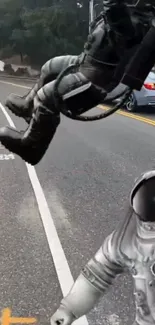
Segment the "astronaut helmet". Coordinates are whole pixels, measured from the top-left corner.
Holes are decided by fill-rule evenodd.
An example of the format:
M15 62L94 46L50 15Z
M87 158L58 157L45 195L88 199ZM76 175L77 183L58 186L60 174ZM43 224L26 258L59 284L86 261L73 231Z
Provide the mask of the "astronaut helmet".
M131 192L130 197L130 203L132 207L134 212L142 222L155 222L155 170L144 172L141 176L136 182L136 183Z

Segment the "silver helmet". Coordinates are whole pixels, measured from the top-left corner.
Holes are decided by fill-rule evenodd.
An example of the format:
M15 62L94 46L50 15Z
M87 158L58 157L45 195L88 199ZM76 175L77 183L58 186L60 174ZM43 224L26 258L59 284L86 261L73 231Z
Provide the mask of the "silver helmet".
M130 201L131 205L135 213L139 218L141 221L146 222L155 222L155 170L153 170L145 173L137 180L135 185L132 191L131 190Z

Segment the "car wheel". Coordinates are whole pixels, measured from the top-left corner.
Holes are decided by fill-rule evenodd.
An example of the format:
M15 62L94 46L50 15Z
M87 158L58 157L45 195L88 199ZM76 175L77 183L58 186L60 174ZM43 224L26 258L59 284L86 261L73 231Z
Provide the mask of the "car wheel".
M137 104L134 94L132 93L127 100L124 106L127 111L132 112L136 112L137 110Z

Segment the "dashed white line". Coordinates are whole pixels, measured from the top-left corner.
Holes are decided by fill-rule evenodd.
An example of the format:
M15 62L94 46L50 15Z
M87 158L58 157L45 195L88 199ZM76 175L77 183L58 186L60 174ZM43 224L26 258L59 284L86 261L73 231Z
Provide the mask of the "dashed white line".
M63 296L66 296L71 288L74 282L67 260L64 252L54 224L53 219L51 214L41 185L34 167L26 163L27 170L33 188L41 218L44 228L49 246L59 281ZM0 102L0 107L7 120L11 127L16 128L14 123L7 112L4 106ZM79 325L88 325L88 321L85 315L74 322L74 324ZM49 285L53 286L51 283Z

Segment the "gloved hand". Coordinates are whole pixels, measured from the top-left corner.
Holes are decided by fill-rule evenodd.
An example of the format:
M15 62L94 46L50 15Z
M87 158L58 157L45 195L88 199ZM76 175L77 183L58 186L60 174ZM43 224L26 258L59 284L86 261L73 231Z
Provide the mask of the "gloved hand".
M60 305L60 306L57 310L53 315L51 318L51 325L71 325L76 319L76 318L72 313L72 312L67 309L68 308L62 305Z

